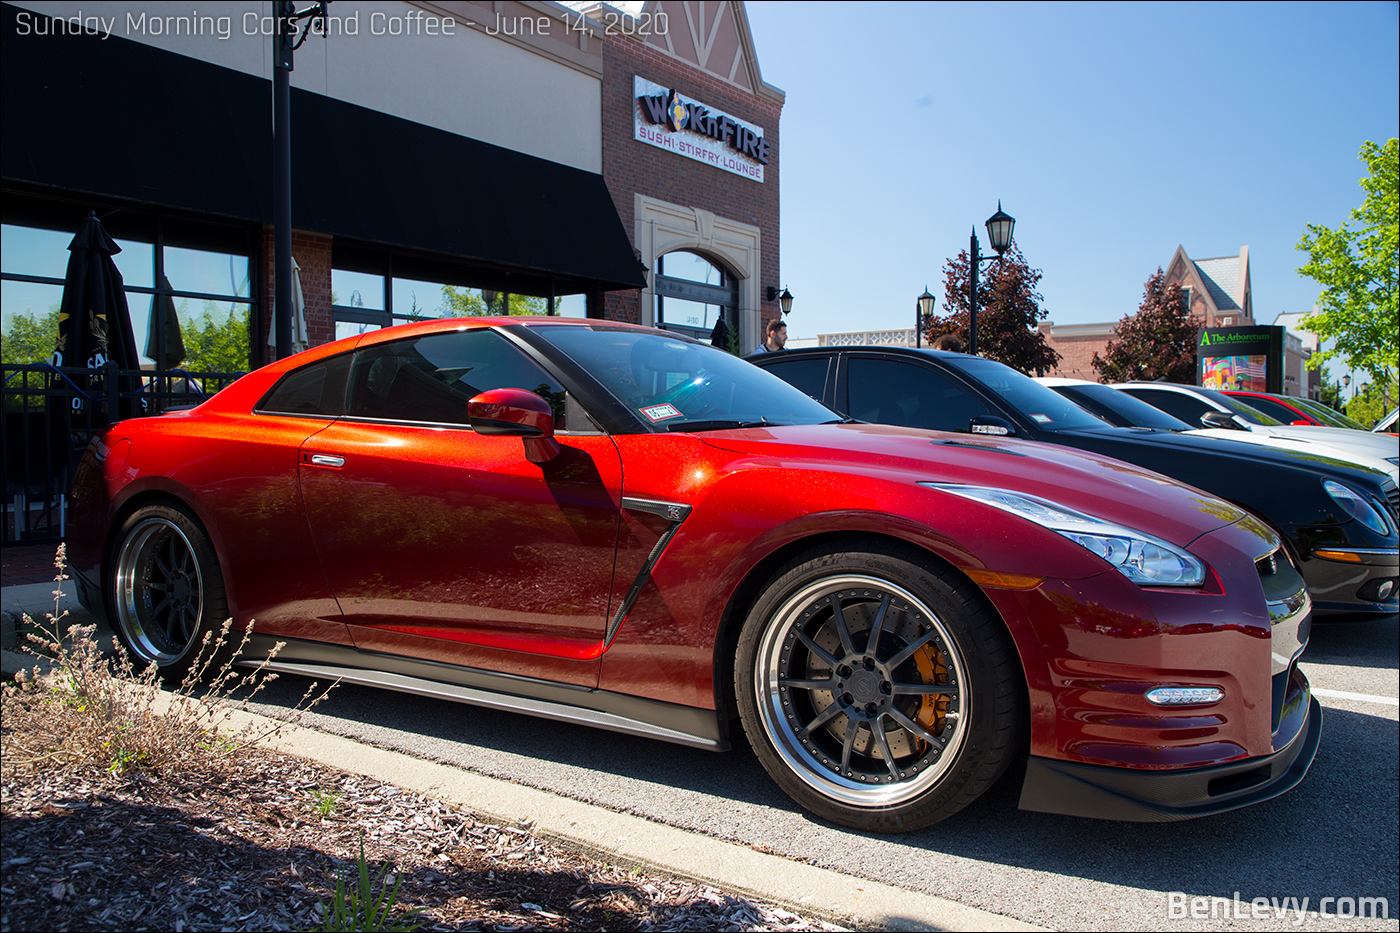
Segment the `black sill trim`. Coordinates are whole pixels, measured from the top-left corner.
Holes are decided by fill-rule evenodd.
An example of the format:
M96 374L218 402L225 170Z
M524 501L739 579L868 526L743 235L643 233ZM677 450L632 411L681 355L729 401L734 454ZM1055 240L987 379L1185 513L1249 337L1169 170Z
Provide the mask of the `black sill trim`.
M278 640L287 644L266 667L273 670L321 679L329 677L349 682L595 727L715 751L730 749L727 726L715 711L567 684L357 649L352 647L293 639L280 639L253 633L238 665L248 667L260 665Z

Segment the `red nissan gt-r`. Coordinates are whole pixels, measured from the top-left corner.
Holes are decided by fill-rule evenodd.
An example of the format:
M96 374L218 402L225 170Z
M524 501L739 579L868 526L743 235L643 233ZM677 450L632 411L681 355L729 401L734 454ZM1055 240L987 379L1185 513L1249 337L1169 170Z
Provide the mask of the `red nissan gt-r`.
M68 547L84 605L105 614L136 659L182 676L204 636L228 618L253 630L260 657L273 640L287 642L272 668L501 708L723 751L737 719L767 771L801 805L838 824L882 832L915 829L951 815L983 793L1018 756L1029 755L1020 804L1027 809L1127 820L1172 820L1219 812L1276 796L1300 782L1319 745L1321 711L1296 663L1308 637L1310 599L1274 533L1232 505L1161 476L1108 458L1017 440L848 423L782 380L724 352L646 327L551 318L485 318L409 324L327 344L253 372L193 410L117 423L92 441L75 481Z

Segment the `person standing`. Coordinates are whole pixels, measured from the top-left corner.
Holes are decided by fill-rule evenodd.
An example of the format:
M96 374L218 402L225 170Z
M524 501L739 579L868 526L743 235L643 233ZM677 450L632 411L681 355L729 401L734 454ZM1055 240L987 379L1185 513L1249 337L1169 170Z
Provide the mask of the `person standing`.
M757 347L749 356L755 356L760 354L780 351L784 349L787 337L787 324L780 319L769 320L766 326L766 336L764 342Z

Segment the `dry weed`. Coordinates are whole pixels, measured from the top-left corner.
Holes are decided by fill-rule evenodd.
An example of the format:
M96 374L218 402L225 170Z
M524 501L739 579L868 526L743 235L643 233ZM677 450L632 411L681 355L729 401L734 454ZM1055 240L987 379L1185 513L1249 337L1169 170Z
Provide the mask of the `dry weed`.
M225 621L218 633L205 633L193 667L178 688L163 690L156 665L137 672L128 653L118 644L112 657L105 656L94 638L95 627L74 625L62 630L68 612L59 610L60 589L54 589L55 607L40 624L25 615L29 652L52 660L51 670L44 675L37 666L3 687L3 727L0 731L0 746L6 768L97 767L118 775L133 772L152 775L190 769L207 770L257 742L281 731L323 700L335 684L320 690L314 681L298 703L282 720L259 727L231 728L230 722L277 674L265 669L285 644L280 642L251 672L234 667L253 633L251 623L230 652L232 620ZM64 547L58 547L55 583L66 579Z

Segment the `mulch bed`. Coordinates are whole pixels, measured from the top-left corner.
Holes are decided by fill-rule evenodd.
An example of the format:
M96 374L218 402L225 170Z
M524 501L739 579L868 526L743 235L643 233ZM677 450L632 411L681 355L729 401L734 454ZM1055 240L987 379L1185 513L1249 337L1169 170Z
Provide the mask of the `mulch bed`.
M376 881L387 862L389 887L399 881L396 912L419 909L416 919L427 930L762 930L831 931L843 928L683 879L656 876L597 861L519 828L485 823L462 808L320 764L259 749L196 773L133 778L98 770L18 768L6 761L0 783L0 928L20 930L303 930L321 927L338 878L355 874L361 843Z

